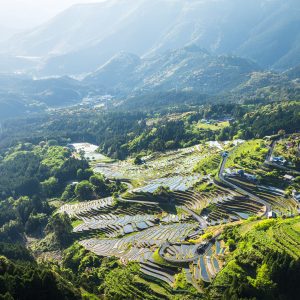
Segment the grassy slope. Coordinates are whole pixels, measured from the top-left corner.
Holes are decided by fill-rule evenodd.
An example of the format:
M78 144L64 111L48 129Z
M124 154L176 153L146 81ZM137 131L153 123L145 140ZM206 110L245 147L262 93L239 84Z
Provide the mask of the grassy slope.
M208 129L214 131L218 131L222 129L222 128L229 127L229 122L227 121L223 122L221 122L212 124L208 124L200 122L198 123L197 124L196 128L201 129Z
M273 252L286 253L297 261L300 257L300 217L290 219L264 220L257 220L251 222L247 221L238 228L235 241L236 245L236 249L226 258L227 262L225 267L217 276L213 283L210 291L212 296L220 299L221 295L220 292L230 286L234 277L244 277L251 285L257 282L262 262L267 254ZM255 265L256 261L261 262L261 264Z
M268 151L265 144L263 140L251 140L239 145L233 150L230 155L227 162L226 167L232 167L244 169L248 171L252 171L259 167L264 161Z

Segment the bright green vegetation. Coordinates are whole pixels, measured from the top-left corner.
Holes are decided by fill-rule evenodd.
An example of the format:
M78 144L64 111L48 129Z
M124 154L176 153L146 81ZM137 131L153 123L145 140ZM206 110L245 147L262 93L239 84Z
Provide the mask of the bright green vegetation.
M300 162L299 151L300 135L298 134L294 134L290 136L282 139L276 142L274 149L273 156L281 156L285 158L287 162L286 166L293 169L300 170Z
M214 131L219 131L224 128L229 127L229 122L227 121L223 122L218 122L214 123L214 122L207 124L209 123L205 123L201 122L197 123L196 128L203 129L208 129Z
M252 171L259 168L263 163L268 152L268 148L263 140L251 140L237 146L233 151L231 151L228 159L225 167L237 168L238 169L243 169L247 171Z
M267 220L248 222L244 225L226 228L223 234L223 238L231 248L231 253L227 259L227 263L225 267L217 276L210 289L210 296L225 299L251 299L255 298L260 299L294 299L299 294L299 287L298 280L300 272L300 266L299 262L300 252L300 233L299 229L300 219L298 216L297 218L284 220L280 219L276 220Z
M83 223L83 221L81 220L76 220L71 223L73 228L74 228L79 225Z
M163 265L168 264L159 254L159 249L157 249L153 254L153 260L157 263Z
M214 153L216 154L209 155L205 158L200 161L196 166L194 170L195 171L200 173L204 175L213 174L211 175L216 175L218 171L219 166L221 162L221 154L219 153Z

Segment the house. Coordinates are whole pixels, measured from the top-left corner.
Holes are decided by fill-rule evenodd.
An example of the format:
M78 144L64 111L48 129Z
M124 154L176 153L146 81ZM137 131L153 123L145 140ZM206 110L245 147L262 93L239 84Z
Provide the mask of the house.
M286 175L283 176L283 179L286 181L293 181L296 179L291 175L286 174Z
M300 192L298 192L295 190L293 190L292 195L293 197L296 201L300 202Z
M268 214L268 219L275 218L277 218L277 214L273 211L269 211Z
M245 173L244 175L247 179L248 180L254 182L258 181L257 180L257 177L256 176L251 174Z
M271 157L271 158L270 160L275 163L277 163L281 165L284 165L286 163L286 159L283 158L285 157L280 156L278 157Z
M222 157L225 157L223 158L228 157L229 154L228 151L224 151L222 154Z
M242 178L245 174L244 170L238 170L237 172L238 176L239 174Z

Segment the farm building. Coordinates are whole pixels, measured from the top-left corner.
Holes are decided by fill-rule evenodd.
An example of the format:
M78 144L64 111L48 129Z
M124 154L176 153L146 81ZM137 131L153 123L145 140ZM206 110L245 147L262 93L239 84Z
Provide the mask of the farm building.
M273 218L277 218L277 214L273 211L269 211L268 213L268 217L269 219Z

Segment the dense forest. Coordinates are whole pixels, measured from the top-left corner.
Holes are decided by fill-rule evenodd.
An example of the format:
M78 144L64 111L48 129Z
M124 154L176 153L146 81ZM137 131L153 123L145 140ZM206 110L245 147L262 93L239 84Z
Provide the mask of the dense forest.
M71 141L84 141L98 144L101 152L113 158L124 159L129 156L143 152L152 152L191 146L203 141L214 140L229 140L233 138L239 138L246 139L274 134L283 129L288 133L300 127L300 107L299 102L289 102L276 102L268 104L239 104L229 103L204 104L196 107L190 106L171 107L166 111L155 110L152 112L132 111L119 111L109 110L105 112L97 112L85 111L67 115L63 113L52 114L29 119L20 119L16 121L7 121L2 124L1 145L3 146L15 143L19 140L36 143L42 139L56 139L62 146ZM197 125L202 119L209 120L209 124L217 124L224 120L229 120L231 126L219 127L206 126L202 127ZM39 131L31 130L35 127L43 125Z

